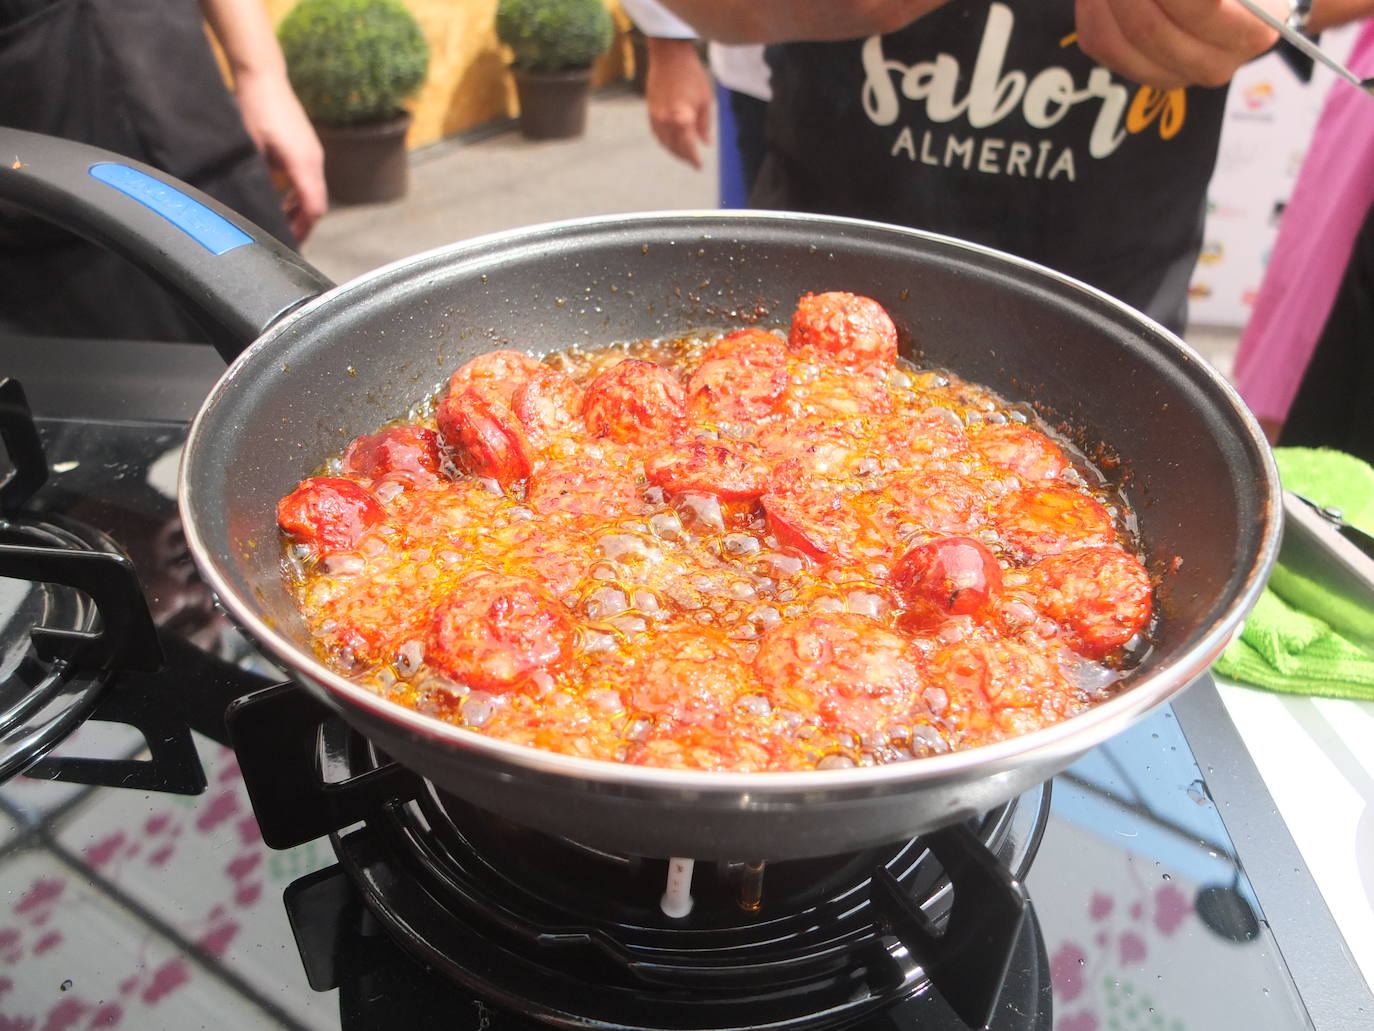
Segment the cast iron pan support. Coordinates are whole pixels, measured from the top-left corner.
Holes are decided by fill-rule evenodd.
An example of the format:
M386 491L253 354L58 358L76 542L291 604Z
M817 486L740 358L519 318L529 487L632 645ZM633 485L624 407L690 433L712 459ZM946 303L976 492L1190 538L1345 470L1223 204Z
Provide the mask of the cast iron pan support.
M285 849L319 838L368 816L387 803L408 801L423 789L420 777L392 761L360 774L330 778L331 767L346 768L346 763L332 763L323 735L323 725L333 714L298 686L288 681L239 698L228 707L225 716L230 744L234 748L264 842L273 849Z
M31 212L132 260L179 298L206 329L220 354L230 361L279 318L335 285L282 243L214 199L146 165L130 159L112 160L108 151L36 133L0 127L0 195Z
M99 695L88 714L89 702L70 701L62 717L34 725L36 752L53 746L68 714L78 713L87 719L128 724L140 731L151 757L144 759L45 755L20 768L30 778L192 793L201 792L207 783L188 729L165 705L143 709L140 692L119 688L136 672L157 673L163 666L163 653L137 572L128 557L114 551L84 550L77 542L93 543L78 533L71 547L5 543L13 530L18 540L32 539L15 529L24 525L26 507L49 475L47 455L20 382L0 378L0 440L12 469L0 484L0 576L61 585L80 591L92 601L98 616L90 630L33 625L29 630L35 652L46 662L65 661L72 669L67 682L69 699ZM122 679L110 684L110 671L120 671Z
M888 928L920 965L950 1007L971 1028L985 1028L992 1019L1024 918L1028 899L1023 887L965 825L957 824L920 836L924 843L944 870L953 888L952 908L942 933L886 868L876 868L870 887L872 903L888 924Z
M18 515L38 489L46 482L48 471L46 455L24 391L17 380L7 377L0 380L0 439L8 455L12 469L0 484L0 518L8 520Z
M117 669L158 670L163 660L141 584L131 561L125 555L106 552L9 544L0 549L0 576L57 584L77 589L90 597L101 617L100 630L88 631L35 626L30 632L37 653L48 662L63 658L81 667L100 670ZM22 516L22 510L48 476L47 459L21 384L11 378L0 379L0 436L13 469L0 485L0 523Z

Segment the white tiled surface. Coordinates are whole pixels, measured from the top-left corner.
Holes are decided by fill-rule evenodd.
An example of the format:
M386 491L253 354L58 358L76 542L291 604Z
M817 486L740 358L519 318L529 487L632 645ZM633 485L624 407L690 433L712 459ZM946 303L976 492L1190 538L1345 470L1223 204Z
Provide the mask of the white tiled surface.
M7 1028L89 1028L171 1029L186 1028L264 1028L275 1024L269 1015L223 981L211 968L196 961L178 941L170 940L91 881L82 869L70 867L49 851L30 851L8 858L0 869L6 889L0 907L0 1024Z
M13 815L4 809L0 807L0 849L7 847L17 838L24 828L23 824Z
M129 725L87 720L48 754L54 757L68 755L102 759L134 757L147 746L139 732ZM19 777L0 785L0 801L27 823L37 823L46 815L66 806L88 789L81 785Z
M286 852L273 852L262 842L234 756L230 750L197 735L196 742L209 784L200 796L104 790L79 798L80 789L19 777L5 786L5 796L27 806L23 822L0 814L0 833L11 848L0 857L0 1028L39 1031L44 1028L125 1027L143 1029L217 1028L337 1028L337 1002L333 993L317 993L309 987L288 924L281 893L289 882L335 861L327 842L317 841ZM249 984L266 1009L235 987Z
M57 836L57 842L135 903L257 988L274 988L274 1002L307 1025L334 1026L337 1022L333 997L319 995L308 988L282 903L282 890L296 877L331 864L335 857L326 842L313 842L279 858L262 841L233 752L199 736L195 741L209 782L205 794L193 797L135 792L101 792L98 804L78 809L68 816ZM331 1018L320 1025L321 1012Z

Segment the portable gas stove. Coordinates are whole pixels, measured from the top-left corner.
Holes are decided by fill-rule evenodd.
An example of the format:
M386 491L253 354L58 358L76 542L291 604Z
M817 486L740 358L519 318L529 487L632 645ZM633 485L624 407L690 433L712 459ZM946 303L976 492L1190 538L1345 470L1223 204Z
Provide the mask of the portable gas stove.
M1353 1029L1374 1026L1374 1002L1209 678L1048 783L977 821L863 853L774 863L709 863L609 853L509 824L448 796L388 760L294 686L233 631L195 575L175 521L175 464L187 421L221 369L213 353L196 348L46 342L29 348L0 343L11 382L0 391L6 447L19 469L4 485L0 562L5 713L0 714L0 804L0 1027L580 1028L999 1029ZM46 471L28 462L41 449Z

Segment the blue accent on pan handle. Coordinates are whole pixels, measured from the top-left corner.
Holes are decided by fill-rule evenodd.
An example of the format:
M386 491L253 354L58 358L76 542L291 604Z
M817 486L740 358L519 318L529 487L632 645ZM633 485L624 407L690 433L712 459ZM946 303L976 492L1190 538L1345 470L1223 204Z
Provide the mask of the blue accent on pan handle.
M94 165L88 170L91 176L142 203L168 220L216 255L254 242L251 236L188 195L126 164L107 162Z
M308 300L331 288L334 283L273 236L202 192L154 168L102 149L46 135L0 127L0 202L8 202L127 257L169 289L205 327L220 354L230 360L275 322Z

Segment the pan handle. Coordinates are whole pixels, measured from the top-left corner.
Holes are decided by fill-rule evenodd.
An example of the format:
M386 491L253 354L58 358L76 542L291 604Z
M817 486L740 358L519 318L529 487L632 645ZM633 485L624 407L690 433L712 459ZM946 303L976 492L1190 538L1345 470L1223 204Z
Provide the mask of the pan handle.
M198 190L147 165L96 147L47 135L0 127L0 201L10 202L128 258L180 298L205 327L220 354L229 361L285 314L335 285L329 279L265 231Z

